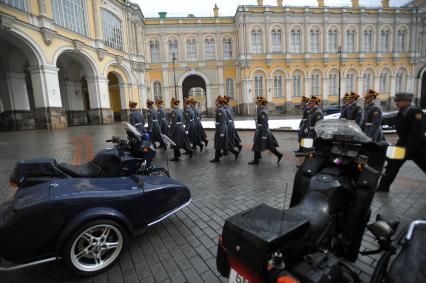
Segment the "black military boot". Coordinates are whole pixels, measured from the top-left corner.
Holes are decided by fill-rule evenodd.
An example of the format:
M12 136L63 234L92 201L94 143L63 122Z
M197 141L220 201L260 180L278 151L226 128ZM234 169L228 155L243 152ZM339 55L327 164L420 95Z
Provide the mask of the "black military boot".
M259 164L259 160L261 157L261 153L257 151L255 151L254 156L254 160L247 163L250 165L255 165Z
M170 158L170 161L180 161L179 157L180 155L180 150L176 149L174 149L174 156L171 160Z
M215 151L215 155L214 159L210 160L210 162L215 163L221 162L220 161L221 154L220 150L216 149Z

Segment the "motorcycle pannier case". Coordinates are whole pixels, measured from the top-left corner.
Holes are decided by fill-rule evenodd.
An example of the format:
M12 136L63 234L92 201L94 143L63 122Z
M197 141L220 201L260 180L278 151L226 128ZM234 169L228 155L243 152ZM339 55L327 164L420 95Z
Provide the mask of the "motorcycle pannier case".
M223 230L222 244L228 252L228 255L255 272L262 273L266 271L266 264L272 254L278 250L286 252L287 250L289 255L296 245L297 246L296 242L301 240L309 224L305 219L288 211L285 211L262 204L258 206L240 213L231 217L226 220Z
M56 165L56 160L52 159L33 159L31 160L23 160L16 162L14 170L10 178L10 181L20 186L31 184L32 185L48 180L52 178L57 177L58 174L55 169Z

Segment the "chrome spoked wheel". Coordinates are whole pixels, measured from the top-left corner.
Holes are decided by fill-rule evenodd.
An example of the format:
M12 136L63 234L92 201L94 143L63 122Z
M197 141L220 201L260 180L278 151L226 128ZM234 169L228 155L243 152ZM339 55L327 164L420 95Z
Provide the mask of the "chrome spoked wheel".
M78 270L85 273L91 273L99 271L108 267L118 258L122 250L124 241L122 232L116 227L110 224L99 224L94 226L93 226L86 229L76 237L72 243L70 252L69 254L72 265Z
M158 168L156 169L155 169L149 172L149 176L159 176L170 177L170 175L166 169L162 168Z

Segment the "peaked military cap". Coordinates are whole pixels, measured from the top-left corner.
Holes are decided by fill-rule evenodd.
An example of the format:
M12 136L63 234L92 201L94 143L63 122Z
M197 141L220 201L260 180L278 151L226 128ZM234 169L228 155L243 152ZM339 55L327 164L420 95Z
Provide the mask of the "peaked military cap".
M371 89L369 89L365 95L364 97L367 98L367 97L371 97L375 98L380 94L376 91Z
M395 94L395 99L393 100L398 101L402 101L400 100L407 101L412 101L413 97L413 94L411 93L404 92L400 92Z
M138 103L133 101L129 101L129 107L135 107L139 104Z

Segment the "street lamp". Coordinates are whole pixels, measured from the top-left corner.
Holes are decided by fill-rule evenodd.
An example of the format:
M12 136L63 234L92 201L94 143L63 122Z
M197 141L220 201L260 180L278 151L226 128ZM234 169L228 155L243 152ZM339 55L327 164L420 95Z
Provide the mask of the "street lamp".
M175 61L177 60L175 56L175 53L173 53L173 57L172 59L173 65L174 81L174 85L175 97L177 100L177 89L176 80L175 65Z
M341 110L341 67L342 55L341 46L338 47L339 61L339 71L338 88L338 107L339 113Z

